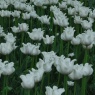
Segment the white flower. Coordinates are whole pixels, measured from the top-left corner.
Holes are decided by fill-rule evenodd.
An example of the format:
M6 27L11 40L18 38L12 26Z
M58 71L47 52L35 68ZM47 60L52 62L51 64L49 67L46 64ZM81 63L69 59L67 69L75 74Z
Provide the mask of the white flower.
M35 10L30 12L30 17L37 18L38 16Z
M13 26L12 28L11 26L12 32L17 33L19 33L20 32L19 27Z
M26 20L30 19L30 14L28 13L22 13L22 17L25 21Z
M39 46L33 45L35 44L28 43L26 44L22 43L23 45L24 46L20 48L21 52L25 54L35 55L39 55L40 53Z
M74 53L69 53L68 55L69 57L73 57L74 55Z
M5 75L11 75L15 70L14 66L13 68L14 64L13 62L8 63L10 62L6 61L4 62L4 66L2 70L3 71L2 74Z
M79 8L79 15L82 17L87 17L89 13L91 10L90 11L89 7L82 6L80 7Z
M90 11L89 15L91 18L95 18L95 9L92 10L94 11Z
M6 10L1 10L0 12L0 16L3 17L10 17L11 16L11 12Z
M80 16L76 16L75 14L74 19L74 23L77 24L81 24L82 20L82 19Z
M14 43L16 41L16 37L14 37L12 33L9 33L4 35L5 38L3 38L7 41L6 42Z
M54 62L53 61L49 62L45 62L41 59L39 59L39 62L37 62L36 66L39 70L39 68L43 68L44 70L44 72L50 72L52 70L52 66Z
M83 65L83 69L82 72L83 70L83 75L86 76L90 76L93 72L92 65L88 64L90 63L85 63L84 67Z
M57 4L58 2L58 0L49 0L49 4Z
M62 34L61 35L61 39L66 41L71 40L72 40L72 39L74 35L74 33L75 31L73 27L66 27Z
M65 89L63 88L59 88L59 90L57 86L53 86L53 90L51 87L47 86L46 89L46 90L45 94L48 95L61 95L64 91L65 93Z
M24 88L29 89L33 88L35 84L34 80L34 76L30 74L25 74L27 75L21 75L20 77L22 81L21 86Z
M49 62L54 62L55 55L56 55L54 51L49 51L51 52L42 52L42 54L44 58L43 57L44 62L48 63Z
M19 29L21 32L26 31L24 32L28 31L29 27L28 24L24 23L20 23L22 24L18 24Z
M74 65L73 70L69 75L68 75L70 79L75 80L81 79L83 76L83 64L78 65L79 64Z
M67 84L70 86L74 86L74 82L70 81L67 81Z
M52 70L52 65L53 65L55 59L55 53L52 51L51 52L42 52L42 54L44 58L43 58L43 60L38 60L41 61L41 62L37 63L37 67L41 66L40 67L43 67L45 72L50 72ZM43 62L41 63L41 62ZM41 64L41 65L40 65Z
M91 32L86 32L81 34L80 39L82 40L80 40L82 45L86 45L87 46L92 44L94 40L95 35L94 37L92 30Z
M45 16L38 17L38 21L39 20L44 24L48 24L49 26L50 22L49 19L50 21L50 17L46 16L48 15L43 15Z
M44 3L43 0L35 0L34 3L34 5L39 6L43 6Z
M43 40L46 45L47 44L52 44L54 41L55 36L54 38L54 36L50 36L50 38L47 34L45 39L45 37L43 37Z
M75 8L73 8L69 7L68 10L68 14L71 15L75 15L76 13Z
M11 52L17 48L17 46L15 46L15 43L11 43L7 42L8 43L1 43L0 46L0 53L4 55L10 54Z
M61 2L63 3L59 3L59 8L66 9L67 9L67 3L65 2Z
M35 27L32 31L32 33L28 32L29 37L33 40L38 40L39 41L43 38L44 30L41 30L41 28L36 29Z
M80 37L78 36L77 35L75 39L74 36L72 40L71 39L71 44L74 45L79 45L80 43Z
M21 18L20 17L21 12L16 10L13 12L12 11L12 16L15 17Z
M85 45L82 45L84 49L91 49L93 47L93 43L87 46Z
M81 24L84 29L91 29L92 27L92 22L86 21L88 20L84 20L80 22L82 23Z
M40 68L37 70L33 68L32 67L32 71L29 71L31 75L32 72L34 76L34 81L37 82L41 81L42 78L44 73L44 69L42 68Z
M3 37L5 33L2 31L4 31L3 28L3 26L2 28L0 24L0 38L2 35Z
M72 60L70 58L66 58L60 57L59 62L59 64L57 64L56 68L58 72L62 73L63 74L69 74L73 71L74 65L74 61L75 63L76 59Z

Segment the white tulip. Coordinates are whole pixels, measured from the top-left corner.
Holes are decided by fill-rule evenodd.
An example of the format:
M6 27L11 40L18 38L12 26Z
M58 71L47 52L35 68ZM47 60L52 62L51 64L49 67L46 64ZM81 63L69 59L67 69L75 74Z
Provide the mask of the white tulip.
M48 24L49 26L50 22L50 17L49 17L46 15L39 17L38 18L39 21L40 19L41 23L46 24Z
M28 13L22 13L22 17L25 21L26 20L30 19L30 14Z
M39 55L40 53L39 46L33 45L35 44L28 43L26 44L22 43L23 45L24 46L20 48L21 52L25 54L35 55Z
M92 27L92 22L86 21L88 20L84 20L80 22L82 23L81 24L84 29L91 29Z
M74 27L66 27L63 31L63 33L61 35L61 39L66 41L71 40L73 39L74 33L75 32Z
M74 82L70 81L67 81L67 84L70 86L74 86Z
M16 10L13 12L12 11L12 16L15 17L20 18L20 16L21 12Z
M73 70L69 75L68 75L70 79L75 80L81 79L83 76L83 64L78 65L79 64L74 65Z
M67 3L65 2L61 2L63 3L59 3L59 8L63 9L67 9Z
M43 40L46 45L47 44L52 44L54 41L55 36L54 38L54 36L50 36L50 38L47 34L45 39L45 37L43 37Z
M18 24L19 29L21 32L26 31L24 32L28 31L29 27L28 24L24 23L20 23L22 24Z
M36 29L35 27L32 31L32 33L28 32L29 37L33 40L38 40L39 41L43 38L44 30L41 30L41 28Z
M20 77L22 81L21 86L24 88L29 89L33 88L35 84L34 80L34 76L30 74L25 74L27 75L21 75Z
M59 88L59 90L57 86L53 86L53 88L52 88L48 86L47 85L45 94L48 95L61 95L64 91L65 93L65 89L63 88Z
M42 68L38 68L40 69L36 70L33 68L32 67L32 71L29 71L31 75L32 72L34 75L34 81L37 82L41 81L42 78L44 73L44 69Z
M19 27L13 26L12 28L11 26L12 32L17 33L21 32L20 31Z
M1 43L0 46L0 53L4 55L10 54L11 52L17 48L17 46L15 46L15 43L11 43L7 42L8 43Z
M83 75L86 76L90 76L93 72L92 65L88 64L90 63L85 63L84 67L83 65L83 69L82 72L83 70Z
M5 75L11 75L15 70L14 66L13 68L14 64L13 62L8 63L7 61L5 62L4 63L5 67L4 65L2 74Z
M7 36L5 33L4 37L6 38L3 38L7 41L6 42L14 43L16 41L16 37L14 37L12 33L8 33Z
M56 67L57 71L63 74L69 74L73 71L74 65L74 61L75 63L76 59L72 60L69 58L64 58L64 59L60 57L59 63Z

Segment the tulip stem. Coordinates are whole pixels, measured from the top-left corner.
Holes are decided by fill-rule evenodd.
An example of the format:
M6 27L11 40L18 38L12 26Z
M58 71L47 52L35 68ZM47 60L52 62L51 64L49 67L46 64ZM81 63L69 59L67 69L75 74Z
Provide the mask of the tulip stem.
M53 32L53 14L54 13L50 12L51 19L50 20L50 34L54 33Z
M74 95L76 95L76 87L77 85L75 80L74 85Z
M7 87L8 85L8 78L7 77L9 76L4 76L4 80L3 89L2 95L7 95L8 93Z
M50 73L48 73L48 84L49 86L50 78Z
M27 92L27 95L30 95L30 88Z
M42 78L41 84L40 95L42 95L42 91L44 80L44 75Z
M58 75L58 79L57 86L59 86L60 78L60 72Z
M69 50L70 42L68 42L67 45L67 49L66 56L68 56Z
M82 94L80 95L86 95L86 91L87 79L86 77L83 77L82 82L82 87L81 92ZM84 64L87 62L88 56L88 52L86 48L85 52L83 65Z
M67 88L68 90L67 84L67 80L68 78L66 74L64 77L64 85L65 91L65 95L67 95Z
M55 37L53 47L54 52L55 50L56 45L57 33L57 25L55 28Z
M60 55L63 54L63 40L60 39L60 54L59 52ZM63 28L61 26L60 30L62 34L63 31Z

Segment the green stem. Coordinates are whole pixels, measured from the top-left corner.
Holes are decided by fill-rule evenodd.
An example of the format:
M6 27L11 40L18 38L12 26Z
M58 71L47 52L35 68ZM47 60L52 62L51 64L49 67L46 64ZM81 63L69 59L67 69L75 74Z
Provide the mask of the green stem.
M9 76L4 76L4 77L3 90L2 95L7 95L8 93L8 88L7 90L8 84L8 78L7 77Z
M50 20L50 34L53 34L53 14L54 13L50 12L51 19Z
M41 84L40 95L42 95L42 90L44 82L44 75L41 82Z
M62 55L63 53L63 40L60 39L60 46L59 55ZM63 27L60 28L61 34L63 31Z
M87 79L88 78L84 77L83 76L82 83L81 95L86 95L86 91ZM86 48L85 52L83 64L85 64L87 62L88 58L88 50Z
M50 82L50 73L48 73L48 86Z
M66 56L68 56L70 44L70 42L67 42L67 49Z
M60 72L58 75L58 79L57 86L59 86L60 78Z
M76 87L77 85L75 80L74 87L74 95L76 95Z
M55 28L55 37L53 47L54 52L55 50L57 38L57 25Z
M66 74L64 77L64 85L65 91L65 95L67 95L67 91L68 89L67 84L67 80L68 78Z
M30 95L30 88L27 92L27 95Z

